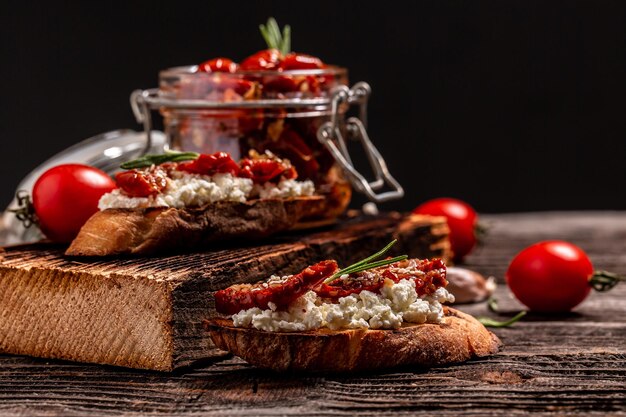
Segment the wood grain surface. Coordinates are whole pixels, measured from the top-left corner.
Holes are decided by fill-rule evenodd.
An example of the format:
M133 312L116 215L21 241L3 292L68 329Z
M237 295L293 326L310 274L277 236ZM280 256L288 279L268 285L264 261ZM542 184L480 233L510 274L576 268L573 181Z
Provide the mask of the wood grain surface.
M279 375L257 370L236 358L224 358L206 363L201 367L168 374L11 356L0 356L0 414L12 416L91 415L111 416L116 415L300 415L361 415L513 416L534 415L626 416L626 285L619 285L609 293L592 295L571 314L556 316L531 315L511 328L494 330L506 345L501 353L489 358L458 365L427 370L413 368L354 375ZM548 213L484 216L491 228L484 246L467 259L467 265L486 275L494 275L500 282L512 256L528 244L548 238L567 239L579 245L589 253L596 267L626 274L626 213ZM503 310L512 312L520 307L501 284L496 292ZM461 306L462 310L478 315L488 315L485 303Z

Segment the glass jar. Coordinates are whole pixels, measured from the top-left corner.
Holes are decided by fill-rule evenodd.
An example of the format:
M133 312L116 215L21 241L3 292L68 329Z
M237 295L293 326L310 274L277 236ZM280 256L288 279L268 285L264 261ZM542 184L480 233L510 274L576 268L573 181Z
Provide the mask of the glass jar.
M346 68L331 66L323 69L288 71L240 71L235 73L213 72L199 72L196 66L170 68L160 72L159 89L135 91L131 97L131 104L139 122L143 122L149 140L151 128L151 110L158 110L163 117L166 135L172 149L202 153L227 152L236 160L255 152L262 153L269 151L279 157L288 159L296 169L300 179L311 179L315 184L317 193L326 196L328 204L326 217L335 217L342 213L349 203L352 189L363 192L376 202L402 197L402 189L389 173L382 158L367 136L365 129L366 105L370 90L367 84L359 83L349 90ZM370 182L354 168L348 150L346 138L360 139L374 171L375 179ZM361 119L345 117L350 104L358 104L361 108ZM391 187L391 191L376 193L386 184Z

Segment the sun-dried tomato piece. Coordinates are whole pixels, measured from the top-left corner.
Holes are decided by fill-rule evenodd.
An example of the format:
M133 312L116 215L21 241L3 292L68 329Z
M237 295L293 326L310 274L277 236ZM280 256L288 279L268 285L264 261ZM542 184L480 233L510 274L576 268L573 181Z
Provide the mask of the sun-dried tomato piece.
M233 73L238 70L238 64L227 58L219 57L204 62L198 65L198 71L203 72L220 72Z
M298 172L305 178L314 178L321 168L312 149L307 145L302 136L292 129L286 128L281 131L278 141L267 141L263 146L270 151L288 158L291 163L296 167Z
M257 158L244 158L240 163L241 170L240 171L239 176L252 179L254 183L261 184L271 181L278 182L281 178L292 179L297 178L297 172L293 166L287 161L272 157L261 156Z
M308 75L301 80L298 85L299 91L303 93L309 93L316 94L320 93L321 89L320 85L322 84L320 81L320 77L316 76Z
M352 294L357 294L365 290L372 292L378 292L383 285L384 281L384 277L378 273L372 273L367 271L362 273L352 274L345 278L337 279L329 284L322 283L315 291L319 297L325 298L336 299L348 296Z
M233 90L237 94L245 98L252 98L256 85L254 82L242 79L224 79L215 84L217 90L221 91L225 91L229 89Z
M271 49L262 50L250 56L242 61L239 68L244 71L272 70L277 69L282 59L282 55L279 50L270 48Z
M239 172L239 165L232 159L228 153L224 152L218 152L213 154L202 154L196 159L192 161L179 163L178 166L178 170L196 174L207 175L213 175L219 173L228 173L236 176Z
M241 163L241 167L240 176L252 179L254 183L262 184L278 177L282 174L284 170L281 164L277 161L268 159L260 160L244 159Z
M320 69L325 67L324 63L317 57L309 55L297 53L292 53L286 55L280 63L278 67L283 70L301 70Z
M146 197L157 194L167 186L167 175L161 168L154 168L147 170L136 170L138 169L120 172L115 175L116 185L128 195L132 197Z
M389 279L396 283L404 279L415 281L417 295L433 294L438 289L447 285L445 264L439 258L422 260L407 260L356 274L351 274L346 278L340 278L328 284L322 284L314 290L322 298L338 299L353 294L357 294L365 290L377 293L384 284L385 279ZM416 269L417 273L406 272L411 263L416 263L409 269Z
M336 262L332 260L320 262L306 268L298 274L291 276L280 282L270 283L240 284L215 292L215 307L218 312L224 314L235 314L241 311L255 307L267 309L270 303L274 304L280 309L284 309L296 299L308 291L317 286L325 279L337 271L338 267Z
M438 288L445 287L448 283L446 279L446 267L444 261L438 258L412 261L418 262L415 268L423 274L414 274L401 271L407 266L409 261L402 261L396 264L391 265L384 270L383 276L395 282L398 282L403 279L410 279L416 282L416 291L420 296L434 293Z
M263 83L263 91L267 93L286 93L295 92L299 90L299 86L293 76L274 76L268 77Z

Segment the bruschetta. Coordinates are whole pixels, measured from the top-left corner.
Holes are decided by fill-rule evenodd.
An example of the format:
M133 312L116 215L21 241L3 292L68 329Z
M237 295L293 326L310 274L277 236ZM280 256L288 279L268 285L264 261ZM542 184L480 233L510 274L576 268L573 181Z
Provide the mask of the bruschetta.
M500 340L473 317L443 305L455 299L446 289L446 267L440 259L425 260L409 259L405 256L378 260L390 246L351 266L340 269L335 261L327 260L310 266L299 273L282 277L273 276L267 281L254 284L238 284L215 293L215 309L222 315L207 322L207 327L216 346L232 353L259 367L280 371L333 372L359 371L412 365L425 367L459 362L496 353L501 345Z
M316 219L339 215L350 199L350 190L335 187L322 193L311 180L299 180L297 170L285 159L281 159L268 152L264 154L254 153L236 163L227 153L219 152L214 154L172 153L161 155L150 155L125 166L129 169L116 174L117 188L101 197L98 212L89 219L66 251L69 256L102 256L126 254L149 254L196 248L202 245L220 240L262 238L291 228L304 219ZM342 202L338 208L338 199Z

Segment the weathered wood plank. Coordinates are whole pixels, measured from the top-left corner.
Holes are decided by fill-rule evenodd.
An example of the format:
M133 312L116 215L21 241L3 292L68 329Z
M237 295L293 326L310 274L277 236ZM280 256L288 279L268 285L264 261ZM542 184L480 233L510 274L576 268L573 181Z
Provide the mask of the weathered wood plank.
M399 240L395 251L406 251L418 257L446 256L449 249L445 219L419 216L382 215L376 218L360 218L318 233L286 235L266 244L224 248L164 257L140 258L77 259L63 256L64 247L35 245L6 248L0 259L0 352L20 354L167 371L190 364L194 361L224 353L211 348L212 343L202 324L212 313L213 303L212 292L236 282L251 282L278 273L295 273L316 260L334 258L346 263L371 254L394 238Z
M358 415L517 416L533 415L548 416L626 416L626 284L604 294L594 294L571 314L559 316L531 316L511 328L494 330L506 345L502 353L484 360L431 370L405 369L358 375L331 375L312 377L300 375L277 375L257 370L236 358L221 359L196 369L166 374L12 356L0 356L0 415L64 415L75 416L89 414L106 416L127 415L300 415ZM500 281L511 257L526 245L556 234L561 238L573 241L588 251L597 266L626 273L626 213L568 214L489 215L491 234L483 248L468 259L468 263L486 275L495 275ZM502 284L496 292L503 310L515 310L520 306L507 296L508 290ZM461 307L479 316L488 314L485 303Z

